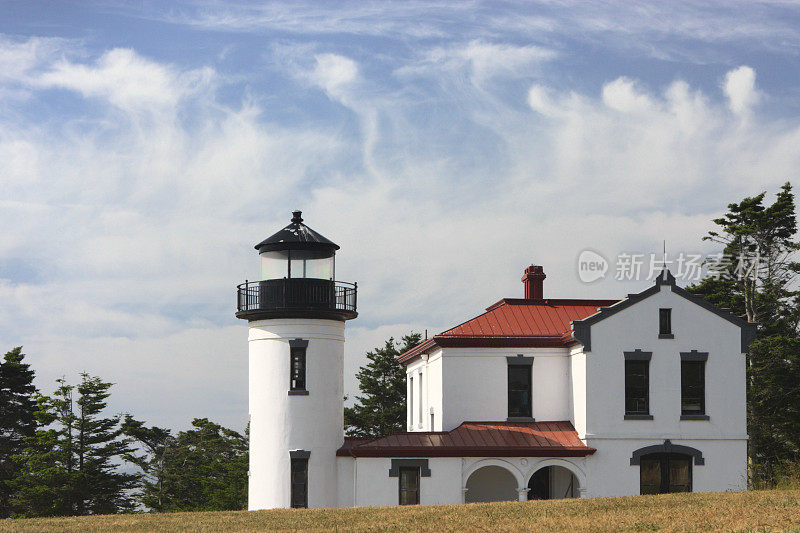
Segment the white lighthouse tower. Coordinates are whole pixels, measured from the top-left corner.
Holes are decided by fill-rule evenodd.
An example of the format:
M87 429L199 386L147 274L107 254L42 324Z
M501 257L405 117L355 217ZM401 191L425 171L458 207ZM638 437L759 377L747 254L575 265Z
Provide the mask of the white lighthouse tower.
M300 211L294 211L290 224L256 245L261 261L261 279L238 286L238 308L236 316L249 321L249 401L250 423L249 510L296 507L336 507L337 488L336 452L343 442L343 370L345 321L356 317L356 284L335 281L335 253L340 247L304 224Z

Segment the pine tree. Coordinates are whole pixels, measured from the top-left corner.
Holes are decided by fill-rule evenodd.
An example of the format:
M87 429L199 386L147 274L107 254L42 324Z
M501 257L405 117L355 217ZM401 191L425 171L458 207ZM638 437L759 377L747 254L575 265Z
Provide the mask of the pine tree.
M174 437L166 430L156 427L148 428L141 422L128 418L124 424L126 433L137 440L144 448L145 454L134 458L134 462L142 468L145 476L143 486L142 503L154 511L206 511L239 510L247 507L248 437L204 419L194 419L190 430L180 432Z
M397 360L398 356L417 345L421 340L421 334L414 333L403 336L399 344L392 338L388 339L383 347L378 347L366 354L368 361L367 365L361 367L357 375L361 395L356 396L356 404L352 407L346 407L344 411L345 428L348 436L363 437L379 437L404 430L406 425L406 377L405 368Z
M106 409L111 384L82 373L81 383L76 387L69 385L63 380L56 380L59 386L52 397L39 396L37 417L44 429L40 429L29 439L22 453L14 458L21 472L14 481L12 503L16 516L40 516L106 514L133 510L135 504L130 493L136 486L138 476L119 471L119 461L131 452L129 439L122 437L119 416L104 418L101 413ZM79 392L77 400L72 399L75 391Z
M777 334L796 335L798 323L798 298L800 292L793 290L793 284L800 269L800 264L795 259L794 254L800 247L796 239L797 228L794 199L791 184L787 182L781 189L772 205L764 207L765 193L743 199L740 203L728 204L729 212L714 221L719 227L720 231L711 231L702 239L723 245L724 268L721 276L708 276L697 285L687 288L692 292L721 307L729 309L749 322L756 323L762 336Z
M36 401L36 389L33 384L34 372L27 363L23 363L24 355L21 347L17 347L5 354L4 358L0 365L0 518L8 518L11 513L10 499L11 495L11 482L19 473L19 467L13 462L12 457L21 453L25 446L26 439L33 437L37 427L36 412L38 408Z
M19 469L19 475L12 481L12 515L25 517L74 515L74 492L75 476L73 456L73 427L75 422L72 397L74 387L66 384L63 380L57 380L58 386L52 397L38 395L36 417L41 428L35 432L34 436L27 439L23 452L13 457Z
M798 320L800 316L800 294L794 287L800 267L794 255L800 247L796 239L797 229L794 198L790 183L785 183L772 205L764 206L765 192L729 205L725 216L714 220L721 230L709 232L703 239L722 244L724 257L728 260L722 276L710 276L688 289L718 306L728 309L758 326L758 338L750 347L747 362L747 399L749 446L752 475L769 483L784 464L800 460L800 342L798 338Z
M155 511L164 511L166 507L164 482L166 465L166 454L169 448L176 442L169 429L157 427L146 427L142 421L135 420L131 415L126 415L122 427L124 434L130 437L143 448L144 453L139 455L131 453L126 456L126 460L138 466L142 472L140 502L144 506Z
M77 388L79 396L76 402L78 409L76 416L76 437L74 445L77 476L75 506L76 514L107 514L133 510L134 506L130 491L137 485L138 476L119 471L117 460L129 455L132 451L130 440L123 436L120 416L102 417L102 413L106 407L112 384L83 373L81 382Z

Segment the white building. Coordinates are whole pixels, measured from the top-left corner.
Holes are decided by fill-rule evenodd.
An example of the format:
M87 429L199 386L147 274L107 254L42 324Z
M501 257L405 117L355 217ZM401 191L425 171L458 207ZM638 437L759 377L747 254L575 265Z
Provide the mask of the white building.
M502 299L478 316L429 339L400 357L408 376L408 431L375 440L343 438L342 399L344 321L355 317L355 286L334 281L334 244L304 225L298 211L290 225L257 246L262 256L262 280L240 286L238 315L250 323L250 404L251 426L250 509L285 507L375 506L630 495L661 492L743 490L746 486L745 352L754 334L754 327L678 287L673 276L666 270L650 288L621 300L544 299L542 267L530 266L523 277L524 299Z

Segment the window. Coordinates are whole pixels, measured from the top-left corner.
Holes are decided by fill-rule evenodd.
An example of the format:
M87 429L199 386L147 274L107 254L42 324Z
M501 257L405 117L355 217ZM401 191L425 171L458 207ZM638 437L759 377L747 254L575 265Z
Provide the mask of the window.
M645 361L625 360L625 415L649 415L649 361Z
M409 417L409 424L410 428L413 428L414 418L413 416L414 412L413 407L414 409L414 380L413 376L409 376L409 390L408 399L409 405L408 403Z
M508 418L532 418L531 383L532 365L526 365L508 364Z
M308 340L298 339L294 339L290 341L290 383L289 394L308 394L306 387L306 352L308 344Z
M659 309L659 338L675 338L672 331L671 320L671 309L667 308Z
M649 409L649 365L652 354L638 349L632 352L624 352L625 390L625 419L631 420L652 420Z
M412 505L420 503L420 467L399 467L399 505Z
M692 492L692 457L688 455L672 453L656 453L642 456L640 460L640 491L641 495L679 492Z
M291 452L291 508L308 508L308 468L309 452L301 451Z
M681 414L682 419L707 419L706 415L705 398L705 366L707 354L700 354L696 352L688 353L681 353Z
M420 371L418 380L419 392L418 404L419 414L419 427L423 427L422 426L424 422L423 403L423 376Z

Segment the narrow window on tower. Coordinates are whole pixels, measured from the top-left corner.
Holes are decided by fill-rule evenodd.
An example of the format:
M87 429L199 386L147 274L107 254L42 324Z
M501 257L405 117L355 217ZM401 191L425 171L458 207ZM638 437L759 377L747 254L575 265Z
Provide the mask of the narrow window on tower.
M308 508L308 467L310 452L305 450L296 450L290 452L291 469L291 508Z
M306 353L308 344L308 340L298 339L289 340L290 348L290 382L289 395L308 395L306 383Z

